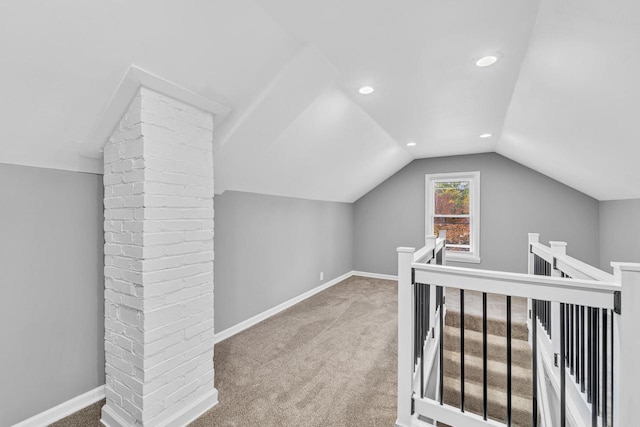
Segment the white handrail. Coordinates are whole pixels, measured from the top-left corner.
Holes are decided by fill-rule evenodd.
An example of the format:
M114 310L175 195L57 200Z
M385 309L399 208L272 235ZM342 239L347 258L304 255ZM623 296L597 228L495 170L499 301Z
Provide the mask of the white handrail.
M446 266L441 266L419 263L413 263L416 282L476 291L530 298L572 303L610 309L614 309L614 293L620 290L620 284L613 282L603 282L592 280L583 280L544 276L535 276L527 274Z
M446 242L446 237L442 235L438 237L434 236L429 236L426 238L426 242L425 246L420 249L413 254L413 262L428 263L433 259L437 253L444 249Z
M542 258L549 263L553 264L553 256L550 248L540 243L530 243L530 251L536 255Z
M614 282L614 275L607 273L590 265L580 261L567 255L554 257L556 258L556 268L564 272L568 275L576 279L589 279L607 282Z
M531 247L531 252L553 265L555 265L555 268L574 278L578 279L595 280L606 282L614 282L614 276L570 256L566 255L553 255L551 248L539 243L530 243ZM553 243L565 243L563 242L550 242Z

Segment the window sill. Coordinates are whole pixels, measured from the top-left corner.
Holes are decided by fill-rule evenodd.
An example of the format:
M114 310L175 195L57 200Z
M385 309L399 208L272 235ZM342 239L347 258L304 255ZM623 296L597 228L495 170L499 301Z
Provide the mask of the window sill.
M446 255L446 259L447 261L464 263L470 263L479 264L481 261L480 257L472 255L452 253L453 252L447 252Z

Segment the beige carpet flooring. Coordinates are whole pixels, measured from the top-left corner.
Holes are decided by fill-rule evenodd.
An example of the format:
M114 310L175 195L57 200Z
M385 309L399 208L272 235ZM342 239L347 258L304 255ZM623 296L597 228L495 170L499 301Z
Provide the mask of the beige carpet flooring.
M219 392L219 404L191 424L195 427L208 426L307 426L311 427L394 426L396 412L397 374L397 282L357 277L352 277L216 345L214 351L216 387ZM103 400L54 424L58 427L81 426L85 427L100 426L99 419Z

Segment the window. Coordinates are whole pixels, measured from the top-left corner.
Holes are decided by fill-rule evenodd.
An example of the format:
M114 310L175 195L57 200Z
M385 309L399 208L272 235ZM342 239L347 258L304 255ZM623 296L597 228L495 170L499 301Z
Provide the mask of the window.
M431 174L426 175L426 235L437 235L440 230L447 230L447 259L453 261L480 263L479 249L480 207L480 172L463 172L461 173Z

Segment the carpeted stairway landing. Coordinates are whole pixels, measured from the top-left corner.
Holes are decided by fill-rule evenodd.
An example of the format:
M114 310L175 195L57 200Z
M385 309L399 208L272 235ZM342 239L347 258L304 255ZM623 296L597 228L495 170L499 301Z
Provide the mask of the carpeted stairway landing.
M195 426L235 426L239 427L260 426L359 427L394 426L396 415L397 376L397 283L393 281L356 277L352 277L220 343L215 346L215 377L220 403L190 425ZM84 427L101 426L99 419L103 400L56 423L56 427L80 426Z
M488 418L501 422L506 422L507 413L506 316L506 305L504 296L489 294L487 305L487 345L488 361L487 365L488 401ZM527 310L527 299L512 297L512 421L514 426L530 426L532 422L531 350L527 341L528 331L526 324ZM482 416L483 402L482 293L465 291L465 410ZM447 310L445 320L444 343L445 350L444 361L444 402L450 405L460 407L460 319L459 289L446 288Z

